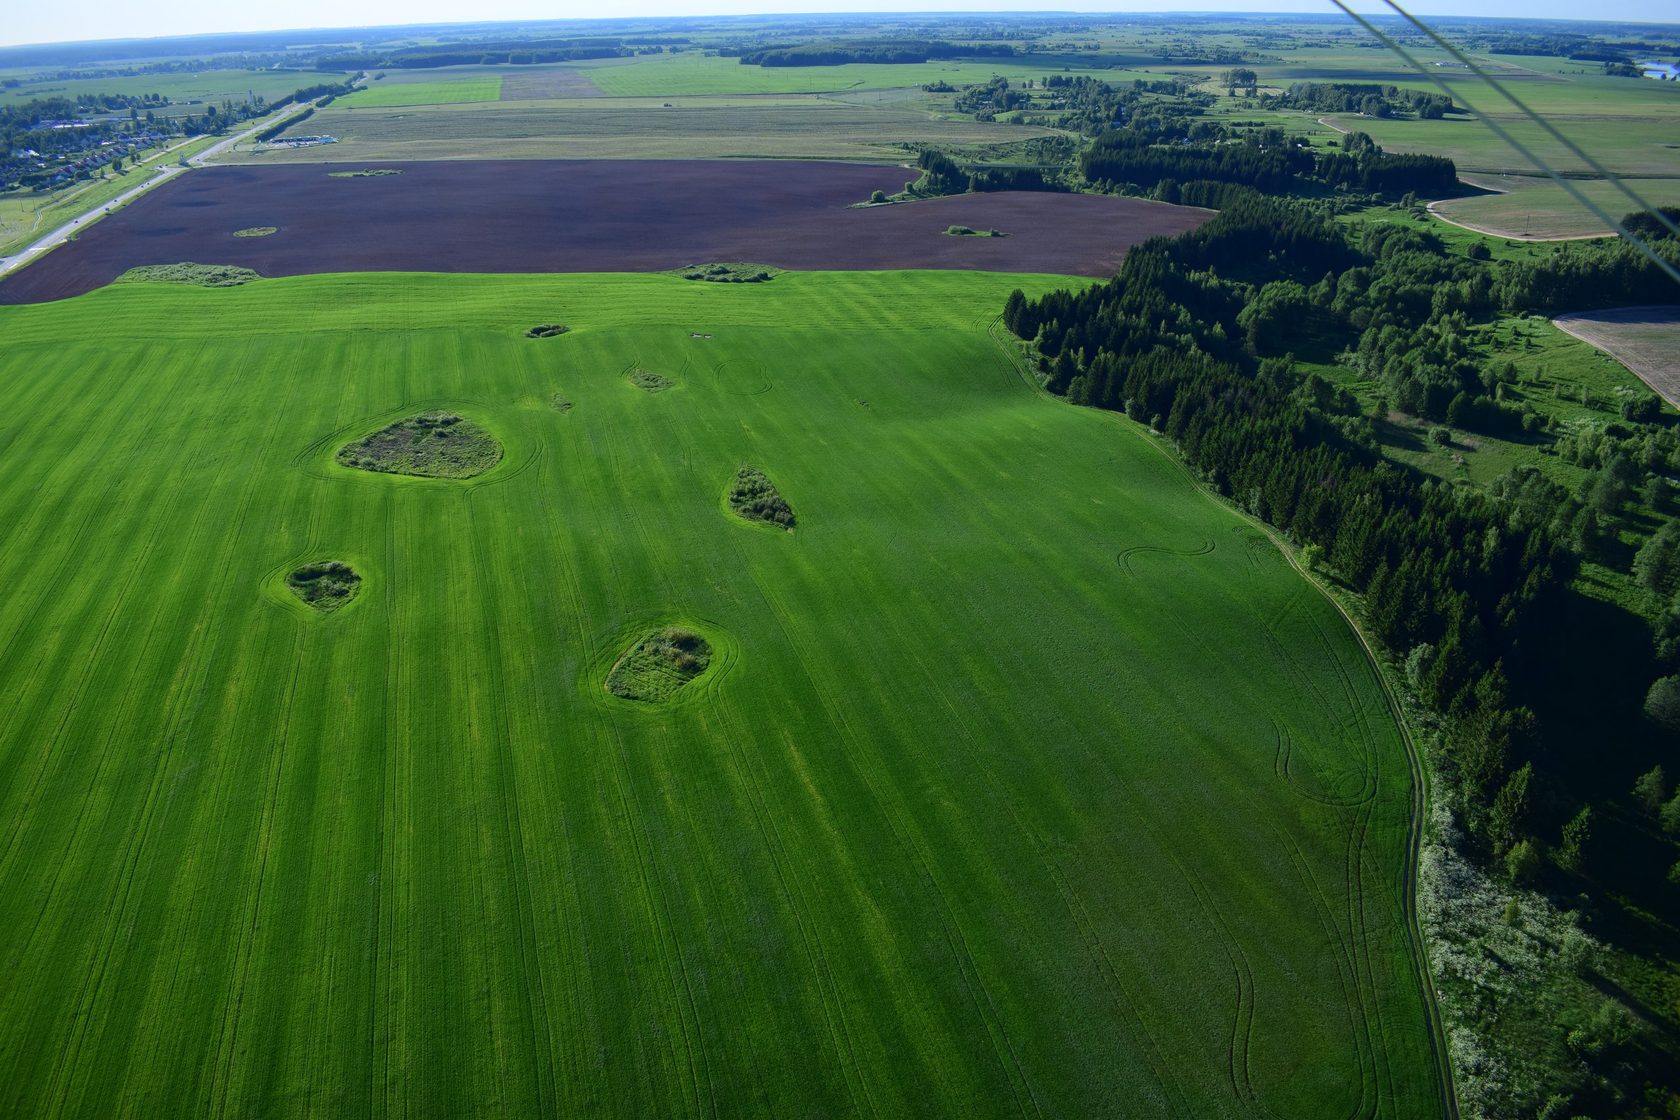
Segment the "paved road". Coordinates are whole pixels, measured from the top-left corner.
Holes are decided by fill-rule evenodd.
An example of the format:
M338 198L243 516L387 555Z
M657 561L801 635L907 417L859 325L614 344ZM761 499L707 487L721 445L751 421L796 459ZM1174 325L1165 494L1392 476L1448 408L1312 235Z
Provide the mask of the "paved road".
M18 252L0 259L0 278L23 267L41 255L64 243L83 228L97 221L107 214L189 169L176 162L159 168L154 162L152 174L146 180L103 204L75 218L46 234ZM313 104L309 100L287 107L278 114L269 117L236 134L223 139L187 161L191 167L203 166L211 159L266 128L301 113ZM161 158L189 141L184 141L159 154L154 160Z

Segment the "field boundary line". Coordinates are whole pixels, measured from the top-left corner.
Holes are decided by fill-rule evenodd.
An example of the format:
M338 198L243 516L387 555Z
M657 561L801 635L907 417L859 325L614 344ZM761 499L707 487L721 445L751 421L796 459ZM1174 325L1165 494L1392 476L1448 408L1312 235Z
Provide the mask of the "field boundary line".
M1302 565L1279 532L1209 489L1181 457L1162 443L1163 438L1142 440L1182 471L1201 495L1233 512L1263 532L1298 574L1332 605L1354 635L1373 670L1402 741L1412 779L1412 812L1408 830L1402 911L1408 940L1424 998L1424 1008L1429 1027L1430 1049L1437 1065L1439 1099L1448 1120L1460 1120L1455 1077L1430 964L1417 912L1417 883L1423 833L1428 810L1429 782L1413 732L1383 664L1367 636L1339 599ZM1036 381L1018 348L997 334L1002 324L1001 314L994 318L987 332L1030 387L1045 398L1060 400ZM1112 415L1117 427L1128 418L1093 409L1101 415Z

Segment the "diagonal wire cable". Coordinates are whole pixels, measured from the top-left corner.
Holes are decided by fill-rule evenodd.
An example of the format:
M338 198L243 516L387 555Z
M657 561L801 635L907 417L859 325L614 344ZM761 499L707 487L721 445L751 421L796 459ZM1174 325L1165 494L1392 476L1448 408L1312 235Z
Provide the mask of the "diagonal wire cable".
M1648 202L1622 180L1518 97L1454 44L1404 9L1394 0L1385 0L1389 7L1468 69L1484 83L1490 86L1556 141L1589 166L1594 172L1614 186L1641 210L1648 211L1674 235L1680 238L1680 227Z
M1468 110L1475 114L1502 140L1541 169L1576 200L1631 244L1644 256L1680 285L1680 270L1657 254L1643 239L1631 233L1602 207L1588 197L1512 134L1496 120L1478 110L1460 94L1455 98ZM1427 67L1390 36L1351 8L1346 0L1330 0L1341 10L1451 98L1456 97L1453 90L1440 76Z

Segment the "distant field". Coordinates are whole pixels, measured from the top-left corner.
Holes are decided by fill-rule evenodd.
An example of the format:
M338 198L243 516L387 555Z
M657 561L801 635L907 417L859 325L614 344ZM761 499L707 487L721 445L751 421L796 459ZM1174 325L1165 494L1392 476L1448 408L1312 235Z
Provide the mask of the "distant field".
M1638 376L1669 403L1680 409L1680 336L1680 306L1626 308L1561 315L1553 322L1561 329L1609 354Z
M854 105L812 96L793 103L783 98L744 103L740 98L675 98L668 109L662 100L507 101L404 109L332 108L317 111L307 128L336 135L342 142L332 147L269 152L243 158L269 162L299 162L460 158L714 158L747 157L893 160L906 158L905 142L953 145L1000 143L1048 134L1044 129L946 119L902 107Z
M785 274L764 285L713 285L660 276L333 276L261 281L224 291L129 284L53 305L0 309L7 470L0 480L0 822L0 1113L9 1116L573 1116L1350 1117L1435 1120L1443 1111L1405 919L1414 780L1377 676L1342 618L1249 522L1202 492L1141 427L1040 394L986 332L1011 288L1037 293L1067 280L1018 274ZM338 465L337 447L434 409L464 416L502 443L500 463L468 481L390 476ZM708 670L663 707L608 696L604 681L622 654L671 625L704 636ZM760 468L799 514L793 534L740 524L722 502L741 464ZM286 576L331 561L360 577L355 599L329 615L302 604ZM654 395L630 381L635 369L673 383ZM529 327L556 321L570 333L531 341Z
M498 101L502 95L502 77L494 76L439 81L398 83L383 81L372 84L340 99L344 108L379 108L487 102Z
M1480 120L1462 118L1437 121L1386 121L1354 115L1336 115L1326 118L1344 129L1367 132L1386 149L1398 152L1418 152L1451 157L1460 170L1476 173L1535 175L1542 169L1503 141ZM1610 115L1600 119L1553 117L1555 127L1612 172L1628 177L1680 176L1680 138L1659 119ZM1496 119L1517 139L1560 173L1591 174L1591 167L1531 122L1513 115L1497 114Z
M290 94L299 88L342 79L341 75L312 72L257 70L208 70L195 74L169 73L106 78L37 81L27 80L15 89L0 89L0 105L54 96L73 98L79 94L114 93L133 95L156 93L182 103L195 101L219 105L224 100L242 101L252 94L272 101ZM176 105L173 110L201 113L203 106Z
M1436 203L1432 208L1442 216L1496 236L1545 238L1608 235L1613 231L1562 187L1548 179L1487 177L1476 180L1482 185L1509 187L1508 193L1459 198ZM1576 181L1571 184L1617 220L1638 207L1613 185L1604 181ZM1626 179L1626 185L1652 206L1680 206L1680 179Z
M954 84L987 82L995 74L1015 79L1038 78L1065 69L1059 64L1011 59L931 62L917 65L854 64L841 66L765 67L741 65L737 59L688 54L578 65L609 96L653 96L752 93L812 93L916 86L941 80ZM1085 73L1120 81L1113 71L1069 70L1072 74Z

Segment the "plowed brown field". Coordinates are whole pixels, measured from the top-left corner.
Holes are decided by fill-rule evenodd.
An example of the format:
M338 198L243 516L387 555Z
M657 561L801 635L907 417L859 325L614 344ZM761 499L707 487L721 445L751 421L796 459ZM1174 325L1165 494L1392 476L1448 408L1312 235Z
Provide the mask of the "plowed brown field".
M763 161L463 161L400 164L401 175L346 178L329 174L354 168L312 165L207 168L180 177L85 231L78 238L0 283L0 304L43 302L89 292L136 266L186 261L247 266L267 276L364 271L429 271L489 273L658 271L706 261L750 261L799 270L968 269L1102 276L1112 272L1129 247L1153 235L1185 232L1212 216L1208 211L1118 197L1041 193L979 193L890 206L852 208L874 190L895 191L917 173L899 166ZM1004 238L954 237L943 232L952 225L1001 230ZM274 236L237 239L235 230L277 226Z

